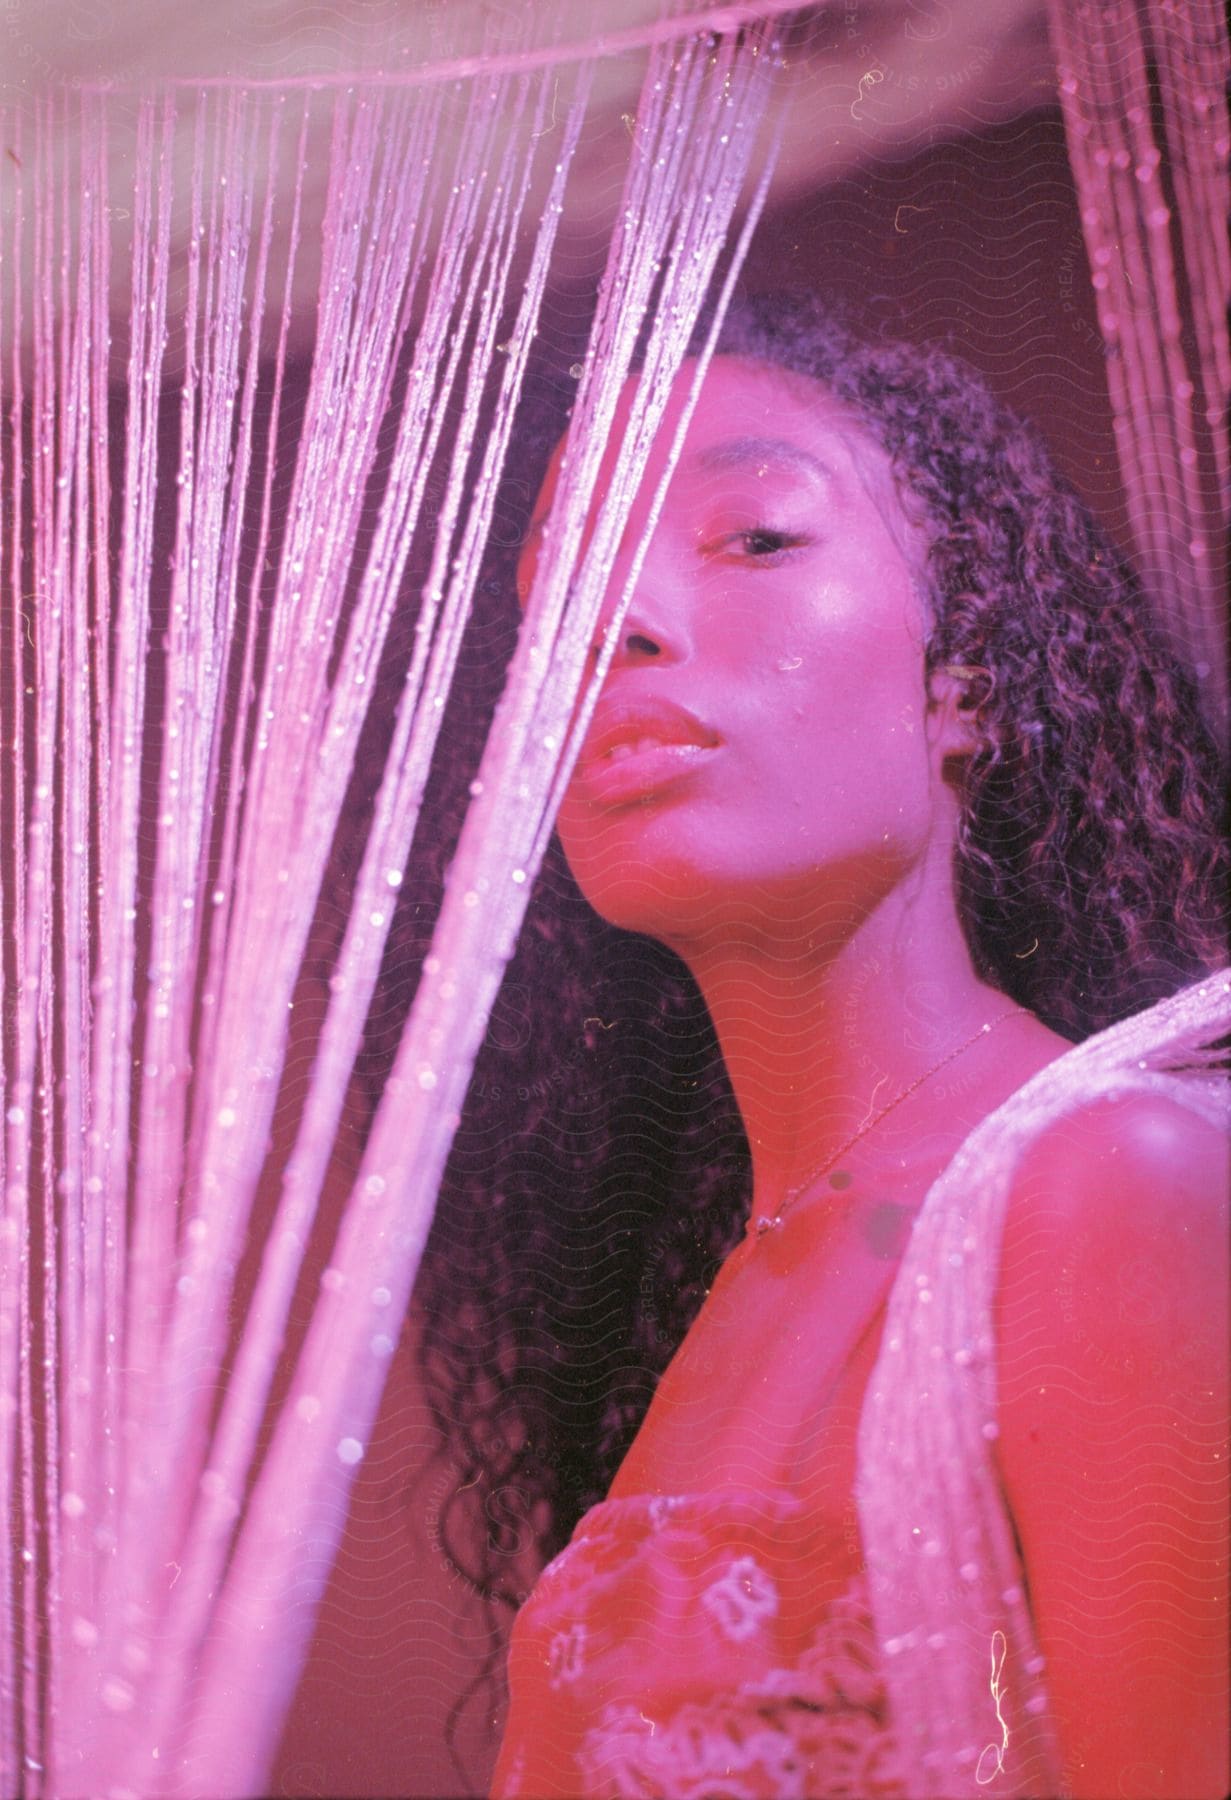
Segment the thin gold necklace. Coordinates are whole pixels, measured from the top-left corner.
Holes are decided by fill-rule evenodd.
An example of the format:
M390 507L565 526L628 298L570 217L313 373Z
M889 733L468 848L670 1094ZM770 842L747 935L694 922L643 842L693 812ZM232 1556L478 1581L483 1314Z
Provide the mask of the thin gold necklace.
M942 1070L994 1030L996 1026L1019 1010L1015 1005L983 1025L969 1038L950 1051L936 1063L905 1087L824 1160L788 1191L772 1215L763 1214L750 1221L750 1234L758 1239L779 1228L788 1209L817 1179L835 1166L854 1146L875 1129L887 1115Z

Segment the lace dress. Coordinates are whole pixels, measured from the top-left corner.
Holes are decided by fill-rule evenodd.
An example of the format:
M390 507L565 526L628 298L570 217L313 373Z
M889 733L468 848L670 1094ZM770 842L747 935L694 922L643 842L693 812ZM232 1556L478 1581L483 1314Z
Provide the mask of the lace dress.
M886 1701L862 1576L827 1606L819 1609L807 1571L819 1545L810 1544L805 1505L795 1496L760 1497L722 1494L611 1499L584 1516L571 1543L540 1580L515 1629L509 1671L516 1709L494 1788L501 1795L610 1797L668 1795L674 1800L825 1795L901 1800L906 1793L893 1739L885 1724Z
M1066 1052L981 1123L928 1193L895 1278L859 1421L855 1494L862 1559L836 1593L834 1522L810 1506L806 1492L633 1495L606 1501L583 1517L568 1548L546 1569L515 1625L510 1654L511 1710L493 1794L595 1800L661 1795L670 1800L929 1800L1062 1794L1060 1764L1013 1526L995 1463L996 1397L992 1313L1006 1200L1022 1154L1042 1129L1091 1100L1151 1092L1226 1126L1227 1086L1201 1048L1231 1028L1231 981L1219 976Z

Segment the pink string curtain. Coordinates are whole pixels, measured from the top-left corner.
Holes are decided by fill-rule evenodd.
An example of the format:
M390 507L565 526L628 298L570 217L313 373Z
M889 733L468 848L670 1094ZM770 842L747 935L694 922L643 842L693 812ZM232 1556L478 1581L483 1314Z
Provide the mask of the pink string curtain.
M655 35L589 348L575 368L569 465L502 703L491 727L424 976L293 1366L282 1356L289 1318L489 535L596 65L589 55L519 56L516 32L476 65L326 94L187 85L140 97L132 187L112 191L105 97L57 94L9 132L17 197L0 257L3 658L4 1206L0 1300L4 1595L0 1780L4 1793L215 1794L259 1791L368 1437L473 1061L543 851L561 774L586 719L573 717L615 543L705 296L735 277L772 165L761 127L780 56L772 23L745 25L737 10L725 34L677 17ZM251 1241L299 972L383 647L411 605L413 638L383 775L272 1224ZM286 401L305 181L327 164L311 369L301 418ZM642 331L645 363L613 482L593 511L598 461ZM113 321L112 218L132 216L126 326Z
M1231 366L1227 321L1231 292L1229 134L1225 94L1231 68L1225 12L1213 0L1048 0L1062 107L1102 336L1119 460L1138 567L1163 621L1196 673L1212 724L1227 738L1226 532L1231 512L1231 460L1226 435Z

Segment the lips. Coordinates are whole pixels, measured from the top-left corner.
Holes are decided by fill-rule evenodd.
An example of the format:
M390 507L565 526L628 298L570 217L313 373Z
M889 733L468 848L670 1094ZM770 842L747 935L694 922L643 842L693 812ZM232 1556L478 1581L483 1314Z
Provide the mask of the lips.
M717 750L719 736L688 710L660 697L610 697L599 701L579 766L579 779L584 793L592 800L610 803L641 797L693 773Z

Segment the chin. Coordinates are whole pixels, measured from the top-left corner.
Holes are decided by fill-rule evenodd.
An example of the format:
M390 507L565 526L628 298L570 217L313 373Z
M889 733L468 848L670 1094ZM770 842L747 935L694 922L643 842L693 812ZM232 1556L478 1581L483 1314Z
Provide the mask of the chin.
M707 943L759 934L775 921L790 932L814 908L816 872L768 872L738 861L688 855L687 834L679 833L665 853L659 846L636 853L609 841L600 849L592 843L584 855L565 837L565 852L572 874L586 900L605 921L618 928L652 937L683 955Z
M712 880L696 868L676 863L653 862L614 854L606 858L574 859L565 849L574 877L587 901L602 918L616 927L654 937L669 943L692 934L716 901Z
M834 848L802 861L718 854L711 835L704 856L677 824L666 849L658 833L653 843L618 843L610 832L597 842L595 834L561 833L568 864L583 895L598 914L611 925L657 939L688 960L691 953L773 937L786 949L819 932L837 940L850 936L905 878L915 861L898 845L880 843L841 852Z

